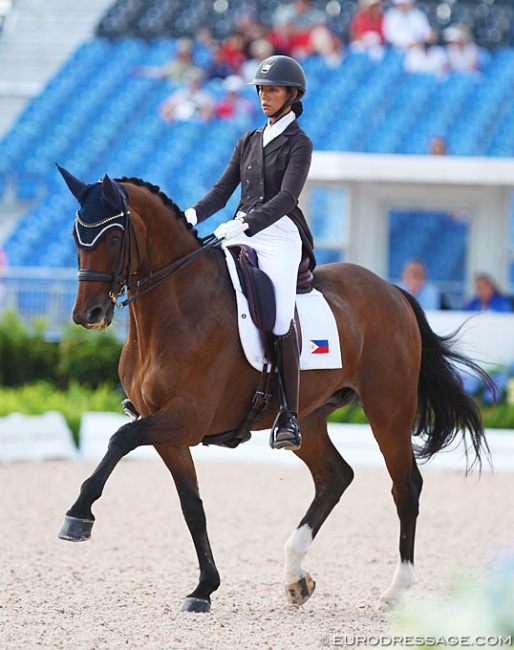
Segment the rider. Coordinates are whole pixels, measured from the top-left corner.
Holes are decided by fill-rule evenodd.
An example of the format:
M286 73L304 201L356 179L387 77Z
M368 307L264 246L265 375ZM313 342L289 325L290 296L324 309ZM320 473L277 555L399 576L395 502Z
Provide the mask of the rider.
M235 217L213 231L216 237L232 244L247 244L256 250L260 267L271 279L274 286L277 306L276 322L273 330L280 389L280 411L272 428L272 447L295 450L301 446L301 436L297 422L299 395L299 347L294 317L298 269L303 255L309 256L311 271L315 265L312 235L297 202L310 168L313 145L296 121L303 111L301 100L306 90L305 74L299 63L288 56L274 55L264 60L257 69L251 84L256 86L263 113L268 119L266 126L246 133L240 139L225 170L218 181L205 196L186 212L186 218L193 226L203 221L224 207L241 182L241 195Z

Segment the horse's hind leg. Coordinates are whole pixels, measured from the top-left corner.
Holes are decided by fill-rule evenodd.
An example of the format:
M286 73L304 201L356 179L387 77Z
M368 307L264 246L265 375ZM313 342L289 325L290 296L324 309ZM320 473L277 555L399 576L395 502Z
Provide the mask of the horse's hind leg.
M330 440L327 430L327 414L321 410L302 420L301 425L303 436L303 446L294 453L306 463L313 478L315 490L315 496L307 512L285 545L285 558L284 581L287 598L291 604L303 605L314 592L315 584L311 577L302 567L302 563L313 540L324 522L339 500L341 496L353 479L353 470L340 455Z
M379 608L384 609L390 607L403 598L404 594L415 582L414 565L414 549L417 517L419 510L419 499L423 481L414 457L412 457L410 476L397 480L392 473L393 483L392 493L395 502L400 523L399 560L390 586L380 597Z
M419 508L419 500L423 481L415 460L412 447L411 430L415 410L406 406L408 401L405 395L404 409L389 422L385 415L386 409L375 403L372 407L365 410L392 480L392 493L400 523L399 560L391 585L381 596L379 608L387 608L401 600L405 592L415 583L414 566L414 551L416 524Z

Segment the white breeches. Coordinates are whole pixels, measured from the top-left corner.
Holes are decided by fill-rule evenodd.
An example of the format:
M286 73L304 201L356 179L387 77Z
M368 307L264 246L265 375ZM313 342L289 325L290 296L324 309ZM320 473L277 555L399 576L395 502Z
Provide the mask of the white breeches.
M253 236L249 237L243 234L230 240L224 244L228 246L242 244L252 247L257 253L260 268L269 276L275 288L276 306L276 319L273 331L275 335L284 335L289 331L295 310L297 277L302 253L302 244L300 235L297 227L289 217L285 216L276 222Z

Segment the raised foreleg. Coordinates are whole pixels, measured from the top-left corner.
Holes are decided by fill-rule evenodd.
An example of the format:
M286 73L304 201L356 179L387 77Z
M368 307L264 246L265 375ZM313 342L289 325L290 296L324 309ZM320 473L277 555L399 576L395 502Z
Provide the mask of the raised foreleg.
M142 444L150 444L144 442L149 418L124 425L113 434L109 441L107 452L91 476L82 484L78 498L67 513L58 535L62 539L75 542L86 541L91 538L91 533L95 518L92 512L92 504L101 497L106 482L120 460L131 451Z
M76 542L89 540L95 519L92 510L93 503L100 498L107 480L118 463L124 456L137 447L143 445L154 445L172 474L175 482L186 522L193 539L200 567L200 580L198 586L182 603L180 611L205 612L210 610L210 594L219 587L220 579L214 561L207 534L205 514L199 493L195 469L189 447L174 440L178 437L171 432L168 419L165 415L154 415L123 426L111 437L106 454L90 477L82 484L78 498L67 513L58 535L62 539Z

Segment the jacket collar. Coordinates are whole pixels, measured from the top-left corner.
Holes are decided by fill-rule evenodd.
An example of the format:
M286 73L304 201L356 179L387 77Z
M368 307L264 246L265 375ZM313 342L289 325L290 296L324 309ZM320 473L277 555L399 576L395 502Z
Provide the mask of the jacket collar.
M283 132L268 143L264 148L264 154L267 155L283 145L286 140L290 137L295 135L301 130L296 119L290 124L289 124ZM261 139L265 127L261 127L258 131L260 134Z

